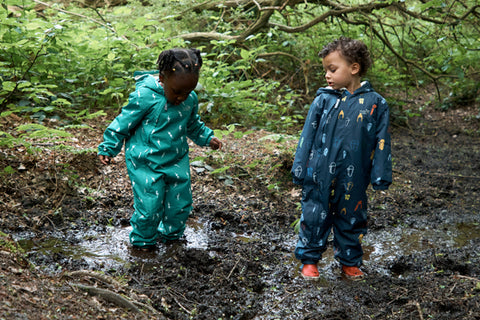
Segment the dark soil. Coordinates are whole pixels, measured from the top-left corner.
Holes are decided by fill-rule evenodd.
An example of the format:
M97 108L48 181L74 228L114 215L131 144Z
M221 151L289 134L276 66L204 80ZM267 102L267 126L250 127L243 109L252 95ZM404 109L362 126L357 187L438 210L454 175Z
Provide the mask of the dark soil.
M366 259L364 269L368 275L364 280L353 282L342 278L335 262L321 263L322 279L316 282L305 282L299 275L299 264L292 255L296 237L291 225L300 215L298 207L300 190L288 181L296 140L264 138L268 133L260 131L238 138L224 137L225 151L215 152L192 146L191 159L205 163L192 168L194 209L189 223L198 225L207 234L208 242L205 248L190 247L187 240L161 245L152 253L128 251L128 262L116 268L90 263L81 256L60 251L47 254L22 250L19 239L27 238L35 243L53 237L74 245L90 230L102 234L110 226L125 227L132 212L132 194L121 155L114 165L102 167L93 152L54 151L40 141L32 141L42 151L29 155L23 146L0 150L1 169L10 167L15 171L3 170L0 192L0 228L3 232L0 239L0 319L318 319L480 319L480 215L480 123L477 107L446 111L429 110L419 117L411 118L407 124L392 126L394 166L394 182L389 191L370 194L370 234L393 233L408 229L418 230L418 236L425 245L418 250L376 262ZM69 145L75 149L95 148L110 117L91 125L91 129L77 129ZM429 236L429 230L451 232L453 227L463 227L472 231L466 238L445 246ZM9 117L2 120L2 131L12 131L23 119ZM209 166L223 171L211 173Z

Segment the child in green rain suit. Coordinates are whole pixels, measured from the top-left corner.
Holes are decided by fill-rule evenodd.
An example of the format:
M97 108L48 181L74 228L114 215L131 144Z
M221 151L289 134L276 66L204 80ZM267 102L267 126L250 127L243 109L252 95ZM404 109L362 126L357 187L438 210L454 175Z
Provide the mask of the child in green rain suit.
M136 90L130 94L128 103L108 127L103 136L104 140L98 147L99 160L104 164L109 164L112 157L118 155L125 141L125 158L134 196L134 212L130 222L133 228L130 234L130 242L135 248L146 249L153 249L157 241L175 240L183 236L186 221L192 209L192 200L190 176L188 137L200 146L209 146L213 149L221 149L223 143L213 135L213 131L202 122L198 114L198 98L193 90L197 86L202 60L198 49L173 49L164 51L158 57L159 78L152 77L153 72L136 72Z

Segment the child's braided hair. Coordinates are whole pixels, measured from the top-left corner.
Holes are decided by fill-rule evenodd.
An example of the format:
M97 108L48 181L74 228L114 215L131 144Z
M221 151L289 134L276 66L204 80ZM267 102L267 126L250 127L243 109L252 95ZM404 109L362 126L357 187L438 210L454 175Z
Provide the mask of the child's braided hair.
M165 76L169 74L178 72L183 73L193 73L198 75L202 64L202 60L199 49L190 49L176 48L174 49L166 50L160 53L157 62L160 74Z
M323 47L319 54L320 58L324 58L331 53L335 51L339 51L344 58L350 63L358 63L360 67L359 75L361 76L365 75L367 71L372 65L372 60L370 54L366 45L361 41L348 38L342 36Z

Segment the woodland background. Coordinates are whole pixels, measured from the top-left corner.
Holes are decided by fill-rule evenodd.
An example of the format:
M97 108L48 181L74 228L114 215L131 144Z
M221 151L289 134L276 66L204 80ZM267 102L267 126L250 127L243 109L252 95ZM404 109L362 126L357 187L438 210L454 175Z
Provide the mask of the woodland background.
M0 301L0 319L353 319L479 319L480 301L479 204L480 136L480 5L477 0L340 1L328 0L136 0L86 1L0 0ZM321 283L305 284L292 257L293 227L300 214L300 191L291 181L290 168L301 128L317 88L326 85L318 53L324 44L342 35L363 40L369 46L375 64L365 78L388 100L391 112L394 181L388 192L369 194L369 229L376 245L390 244L412 248L414 252L398 250L392 259L366 260L367 279L355 284L341 280L333 259L323 262ZM128 261L112 269L99 257L90 260L85 249L112 231L125 229L132 211L132 197L124 163L119 155L113 166L100 166L95 152L105 128L118 113L134 88L133 71L154 69L159 52L174 47L195 47L201 49L204 61L198 89L201 117L226 144L221 152L191 146L194 209L188 223L200 235L206 235L207 250L180 245L160 248L149 263L129 251L126 237L104 243Z
M13 114L32 121L11 131L1 130L0 144L11 147L20 144L31 147L27 138L45 136L49 141L67 139L65 129L74 126L85 126L85 121L111 112L117 113L134 87L132 75L135 70L153 70L158 55L162 50L174 47L197 47L202 51L205 64L201 75L199 92L202 118L214 128L224 130L234 124L245 129L260 128L276 132L297 134L317 88L325 85L321 63L317 55L324 44L342 35L363 40L370 48L375 63L367 77L378 91L388 99L395 121L404 123L421 112L425 106L414 103L419 95L426 96L426 103L443 109L478 102L480 86L479 62L480 56L480 5L475 0L449 1L345 1L265 0L207 1L134 1L76 1L2 0L0 15L0 116L5 117Z

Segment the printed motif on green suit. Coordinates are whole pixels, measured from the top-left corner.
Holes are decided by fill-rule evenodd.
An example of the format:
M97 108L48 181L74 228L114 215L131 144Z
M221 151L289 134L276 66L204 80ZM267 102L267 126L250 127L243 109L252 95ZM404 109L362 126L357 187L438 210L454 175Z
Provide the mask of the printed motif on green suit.
M198 99L195 92L191 92L188 98L178 106L167 102L163 88L157 78L152 75L157 72L135 72L136 90L130 94L128 104L123 107L121 112L106 129L103 142L98 146L98 154L113 157L119 153L125 142L125 155L127 170L131 181L134 197L134 213L130 221L133 228L129 238L133 246L154 245L159 237L162 241L177 239L183 235L186 221L191 211L192 202L187 137L200 146L208 146L213 136L213 131L204 125L198 114Z

